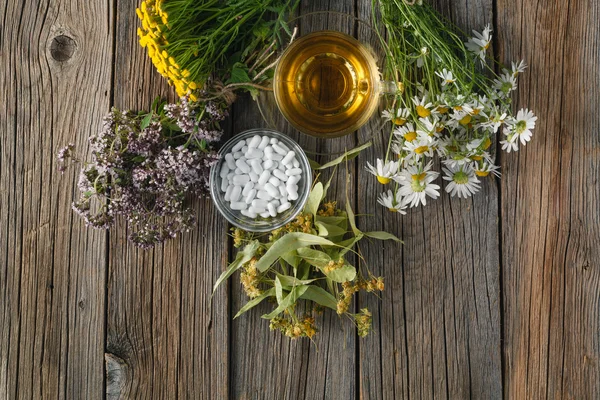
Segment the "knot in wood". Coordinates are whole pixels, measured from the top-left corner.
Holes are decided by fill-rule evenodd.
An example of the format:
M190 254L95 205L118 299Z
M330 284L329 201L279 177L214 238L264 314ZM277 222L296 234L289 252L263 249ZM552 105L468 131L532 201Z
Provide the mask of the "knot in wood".
M50 47L50 52L53 59L57 61L62 62L69 60L73 55L77 46L75 40L68 36L64 35L59 35L52 40Z

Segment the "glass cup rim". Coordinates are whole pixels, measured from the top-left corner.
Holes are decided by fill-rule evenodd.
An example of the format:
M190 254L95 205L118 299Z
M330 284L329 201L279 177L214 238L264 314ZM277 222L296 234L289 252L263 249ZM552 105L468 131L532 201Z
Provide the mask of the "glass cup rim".
M223 144L221 148L218 152L219 161L211 167L209 182L210 191L212 200L220 214L230 223L235 226L244 230L252 232L268 232L279 228L294 220L303 209L307 202L312 182L312 170L307 155L300 145L293 139L287 135L279 131L269 128L253 128L236 134ZM270 217L264 221L254 220L244 216L238 211L232 210L228 207L223 197L225 195L220 191L221 181L220 172L222 164L225 162L224 157L238 142L254 135L267 136L283 141L286 146L295 151L298 160L303 171L302 177L298 184L298 190L299 196L297 200L292 203L292 207L287 211L275 217ZM280 215L286 216L281 218Z

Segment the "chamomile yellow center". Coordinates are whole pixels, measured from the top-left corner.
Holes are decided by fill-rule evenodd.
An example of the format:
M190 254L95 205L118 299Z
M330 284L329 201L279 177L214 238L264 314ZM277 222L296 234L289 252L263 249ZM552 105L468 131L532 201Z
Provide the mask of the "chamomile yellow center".
M389 211L392 212L397 212L399 211L395 208L389 208Z
M401 117L396 117L398 118L394 118L393 121L394 124L400 126L404 125L407 121L406 119Z
M486 138L483 144L483 148L486 150L490 147L492 143L490 138Z
M417 133L413 131L414 132L408 132L404 135L404 139L409 142L411 142L415 140L417 136Z
M378 182L382 184L388 184L391 180L390 178L381 176L378 175L377 178Z
M425 145L424 146L420 146L415 148L414 151L417 154L422 154L428 151L429 150L429 146Z
M467 114L459 121L460 124L464 126L468 125L472 120L472 119L471 115Z
M426 118L430 116L432 112L425 107L421 105L419 105L416 107L416 111L420 118Z
M479 170L475 171L475 173L477 176L484 177L488 176L490 172L488 171L477 171Z
M437 109L437 110L440 114L444 114L448 112L450 110L446 107L440 106Z
M423 173L417 174L412 174L411 177L413 181L419 181L425 179L426 175L426 174L424 171Z
M476 161L480 161L484 158L483 157L478 155L473 155L475 156L471 156L471 160Z

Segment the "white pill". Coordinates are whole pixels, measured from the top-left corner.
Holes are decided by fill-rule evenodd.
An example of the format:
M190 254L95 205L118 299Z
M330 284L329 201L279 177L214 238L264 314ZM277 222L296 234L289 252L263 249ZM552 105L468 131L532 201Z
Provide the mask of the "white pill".
M245 153L241 151L240 151L233 153L234 160L235 158L236 160L241 158L244 157Z
M250 162L253 172L258 175L262 174L263 170L260 160L256 159L254 159L250 161Z
M245 208L245 210L240 210L240 213L245 216L248 216L248 212Z
M278 213L282 213L286 211L291 207L291 203L287 202L284 202L286 203L282 203L278 208L277 206L277 211Z
M282 163L279 163L278 167L276 168L279 170L283 172L285 172L287 170L287 166Z
M278 139L275 138L271 138L269 142L270 142L271 145L278 143Z
M234 175L238 175L242 174L242 173L241 169L237 168L236 168L234 172Z
M230 201L231 193L234 187L233 185L229 185L226 190L225 192L224 199L226 201Z
M273 146L268 146L263 150L265 154L272 154L274 151L272 147Z
M273 199L273 195L272 197L270 194L263 190L261 190L257 192L256 197L259 199L269 201Z
M257 192L256 189L251 189L247 195L245 196L244 201L248 204L250 204L256 197Z
M244 210L247 208L247 204L244 202L231 202L230 204L230 208L233 210Z
M295 190L294 187L286 187L286 189L288 192L288 200L293 201L298 199L297 186Z
M267 211L262 213L259 215L263 218L269 218L270 216L269 212Z
M235 175L235 172L231 171L233 172L231 172L227 175L227 179L230 181L232 180Z
M248 150L248 146L243 146L240 151L243 153L246 153Z
M272 176L269 180L268 182L273 185L273 186L278 187L281 185L281 181L277 178L278 177Z
M269 213L271 217L275 217L277 214L277 212L276 208L273 203L268 203L267 208Z
M229 181L226 179L222 179L221 184L221 191L224 192L226 191L228 186L229 186Z
M301 177L300 175L293 175L295 176L290 176L287 182L285 183L288 185L294 185L298 183L300 181Z
M283 185L282 185L278 187L278 189L282 198L287 198L288 193L287 192L286 187Z
M242 195L245 196L253 189L254 183L250 181L245 184L243 189L242 191Z
M247 184L250 180L250 179L249 175L237 175L233 177L233 183L234 185L243 186Z
M279 195L279 192L277 188L270 183L266 183L265 185L265 189L271 196L275 197ZM288 191L289 193L289 190Z
M235 185L231 192L229 201L234 202L238 202L239 199L240 201L241 191L242 193L242 188L243 187Z
M275 206L276 209L280 204L281 204L279 200L278 199L274 199L271 201L269 202Z
M274 161L267 159L267 160L263 162L262 167L265 169L271 169L273 167L274 163Z
M230 171L229 167L228 167L227 163L223 163L222 167L221 168L219 176L224 179Z
M258 181L259 175L252 171L248 174L249 176L251 181L255 183L259 182Z
M251 212L256 214L260 214L266 212L266 208L264 208L251 206L248 208L249 212Z
M236 164L242 172L247 173L249 173L251 169L243 158L239 158L241 159L236 160Z
M263 136L259 145L258 144L258 149L263 150L268 146L270 138L267 136Z
M287 155L288 151L284 149L280 146L280 143L276 143L278 144L273 144L272 147L275 152L283 156Z
M241 140L232 148L231 152L235 153L235 152L239 151L243 148L246 143L246 141L245 140Z
M247 151L246 156L249 159L257 159L262 158L264 154L262 150L255 148L251 148Z
M229 153L225 155L225 160L229 169L232 171L235 170L236 166L234 158L232 154L230 153Z
M257 214L248 210L246 215L250 218L254 219L257 218Z
M299 161L295 158L292 160L292 164L294 168L299 168L300 166L300 165Z
M266 209L267 205L269 202L265 200L259 199L254 199L251 204L254 207Z
M283 149L286 153L290 151L289 147L282 142L280 142L282 141L278 142L278 146Z
M260 176L258 180L258 184L261 185L265 185L268 181L271 176L271 175L270 171L266 170L264 170L262 174Z
M259 135L256 135L252 137L252 138L248 143L249 150L251 148L256 148L260 143L262 139Z
M278 169L276 169L273 171L273 175L279 179L279 180L284 182L288 180L289 177L282 171Z
M293 168L286 171L286 175L290 176L301 175L302 173L302 169L300 168Z
M291 164L293 159L295 156L295 152L291 151L289 151L285 156L282 161L281 163L285 165Z
M283 158L283 156L279 154L275 153L271 153L273 154L267 154L265 157L268 159L275 161L281 161Z

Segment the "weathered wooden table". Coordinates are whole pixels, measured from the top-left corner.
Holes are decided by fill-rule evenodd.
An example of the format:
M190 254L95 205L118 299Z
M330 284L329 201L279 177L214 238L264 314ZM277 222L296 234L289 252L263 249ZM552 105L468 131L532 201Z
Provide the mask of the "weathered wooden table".
M497 0L433 1L438 8L467 32L492 22L495 28L494 53L504 62L524 57L531 66L521 81L517 104L530 106L540 117L533 141L522 151L501 156L502 181L487 180L481 193L468 201L446 197L398 218L376 205L374 193L380 190L358 161L351 165L353 206L360 212L375 215L360 221L363 227L390 230L405 240L405 245L370 243L362 249L372 271L385 276L387 288L381 299L360 297L355 307L369 306L373 312L375 333L361 340L346 322L328 312L317 321L321 328L314 345L306 340L291 341L269 331L260 309L231 321L245 297L237 283L218 291L210 308L211 287L232 254L226 224L208 200L196 201L199 229L150 252L138 251L126 241L127 226L121 223L109 232L87 230L69 206L75 195L76 168L61 176L55 165L55 150L73 140L80 152L86 152L88 136L99 128L101 117L112 107L146 109L157 94L173 99L173 93L155 72L136 40L135 1L3 0L0 11L0 398L144 398L245 399L420 398L551 398L600 399L600 115L600 3L593 0ZM369 19L370 0L337 1L303 0L299 11L336 10ZM317 141L287 130L308 149L325 153L351 148L368 137L365 129L337 141ZM247 99L240 99L233 111L229 131L234 133L263 124L254 105ZM385 136L375 135L373 147L361 155L361 163L383 152ZM333 29L338 22L334 16L311 22ZM345 186L341 177L335 186L340 200Z

